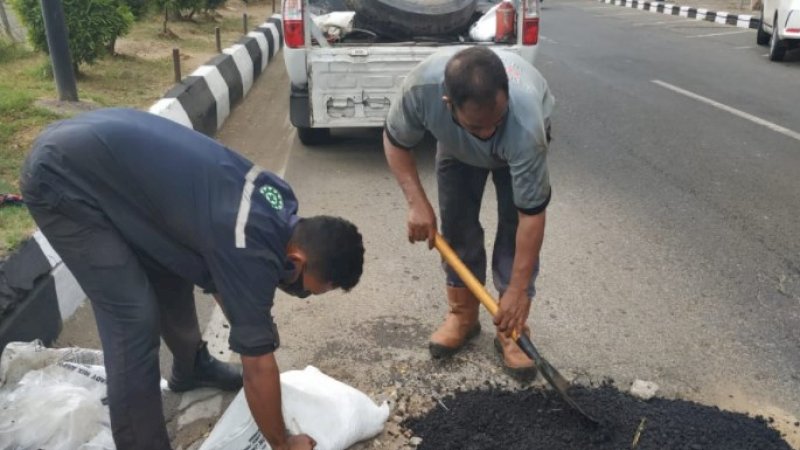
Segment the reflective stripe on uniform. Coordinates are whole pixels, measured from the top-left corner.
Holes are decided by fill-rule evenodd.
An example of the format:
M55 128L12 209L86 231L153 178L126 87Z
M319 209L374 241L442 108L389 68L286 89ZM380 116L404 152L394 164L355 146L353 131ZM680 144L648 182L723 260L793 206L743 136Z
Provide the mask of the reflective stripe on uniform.
M254 187L254 182L257 177L264 169L257 165L253 165L246 175L235 228L235 240L236 248L246 248L246 240L245 231L251 207L251 197Z

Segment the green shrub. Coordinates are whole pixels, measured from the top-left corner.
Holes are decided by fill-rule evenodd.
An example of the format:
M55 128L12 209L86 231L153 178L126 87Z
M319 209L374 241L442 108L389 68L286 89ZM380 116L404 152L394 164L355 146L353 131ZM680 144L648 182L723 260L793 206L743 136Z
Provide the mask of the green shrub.
M226 2L226 0L205 0L205 9L208 11L213 11L223 6Z
M109 52L113 53L116 38L128 32L133 22L134 18L129 7L116 0L63 0L64 15L69 37L69 47L73 63L76 69L83 63L91 64L98 58ZM27 27L30 41L36 49L49 53L40 4L40 0L12 0L12 4L23 22Z
M224 5L227 0L153 0L161 12L165 12L170 18L178 20L192 20L195 14L202 11L211 12Z
M147 11L149 1L145 0L122 0L123 3L126 4L134 16L137 20L141 18Z

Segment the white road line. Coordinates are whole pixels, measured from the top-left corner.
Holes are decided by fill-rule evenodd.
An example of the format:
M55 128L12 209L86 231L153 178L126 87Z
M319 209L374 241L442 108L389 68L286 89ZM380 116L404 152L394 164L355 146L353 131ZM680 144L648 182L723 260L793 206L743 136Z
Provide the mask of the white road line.
M794 131L755 116L705 97L683 89L660 80L652 80L650 81L665 88L715 107L770 129L800 142L800 133Z
M742 46L738 47L734 47L734 49L741 50L745 49L749 49L756 48L753 46Z
M719 36L731 35L736 34L748 33L750 32L749 28L748 30L742 30L729 32L719 33L706 34L702 35L698 35L686 36L688 38L701 38Z
M640 12L627 12L625 13L603 14L599 14L595 13L591 14L596 17L615 17L636 16L640 16L643 14Z
M649 21L651 22L637 22L633 23L633 27L651 26L656 25L671 24L669 25L688 22L695 22L695 19L686 19L680 20L676 18L675 20L659 21L655 22Z
M228 338L230 333L230 329L225 327L227 320L219 305L215 304L203 334L203 338L207 343L209 351L214 357L223 361L231 361L233 354L230 349L228 343ZM286 152L284 160L280 169L275 172L279 177L284 178L287 167L289 162L290 152ZM296 129L292 126L284 141L288 147L293 142L296 134ZM287 114L287 119L283 126L289 126Z
M207 343L209 351L211 355L223 361L230 361L232 353L228 345L229 328L225 328L224 325L227 321L219 305L215 304L210 318L207 323L203 334L203 338Z
M594 14L595 16L602 17L622 17L629 16L642 15L642 13L640 12L626 12L628 13L610 14Z

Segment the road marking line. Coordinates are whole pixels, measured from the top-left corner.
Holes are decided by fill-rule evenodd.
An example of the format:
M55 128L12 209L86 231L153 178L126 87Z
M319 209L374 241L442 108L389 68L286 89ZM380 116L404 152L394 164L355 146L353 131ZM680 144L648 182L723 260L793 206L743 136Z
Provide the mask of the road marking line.
M633 23L633 27L638 27L658 25L669 24L675 24L689 22L694 22L694 20L692 19L680 20L676 19L674 20L661 21L653 22L639 22Z
M212 311L211 316L207 322L202 338L207 344L210 354L220 360L228 362L231 361L233 354L228 345L228 338L230 333L230 329L225 327L227 320L219 305L215 304ZM289 162L291 152L286 152L283 163L280 168L275 172L280 178L284 178ZM284 142L289 145L295 140L296 130L292 125L291 132L286 135ZM283 126L289 126L288 116Z
M596 14L597 16L602 17L620 17L631 16L642 15L642 13L640 12L626 12L628 13L612 14Z
M228 345L228 337L230 332L229 328L225 328L224 325L227 321L219 305L215 304L209 320L203 333L203 338L207 343L210 354L218 359L226 362L231 360L232 353Z
M739 47L734 47L734 49L741 50L745 49L749 49L756 48L753 46L743 46Z
M709 34L699 35L685 36L688 38L701 38L719 36L731 35L736 34L748 33L750 32L749 28L748 30L742 30L729 32L719 33L713 33Z
M794 131L750 114L686 90L681 88L659 80L652 80L650 81L665 88L715 107L770 129L793 139L800 141L800 133Z

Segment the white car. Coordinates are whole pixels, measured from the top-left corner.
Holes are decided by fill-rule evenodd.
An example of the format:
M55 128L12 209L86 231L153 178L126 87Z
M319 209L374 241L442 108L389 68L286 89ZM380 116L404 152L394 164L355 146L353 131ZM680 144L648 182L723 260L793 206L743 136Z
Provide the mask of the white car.
M800 43L800 0L763 0L761 19L761 24L757 31L757 42L760 46L769 44L769 58L773 61L782 61L787 49L796 48Z
M446 46L485 45L497 51L514 52L533 64L539 40L540 0L363 0L283 0L283 35L285 43L283 53L290 82L290 118L302 143L309 145L325 143L332 128L382 127L391 104L399 99L404 78L417 64L436 51ZM507 21L498 20L492 12L500 11L501 6L505 9ZM360 16L361 12L348 9L352 6L366 8L365 12L374 14ZM319 11L320 6L336 8L328 11ZM465 22L456 23L455 31L449 30L457 19ZM488 10L478 14L480 4ZM426 30L432 30L433 35L424 35ZM412 33L403 35L405 29L410 29ZM315 11L329 14L315 15Z

